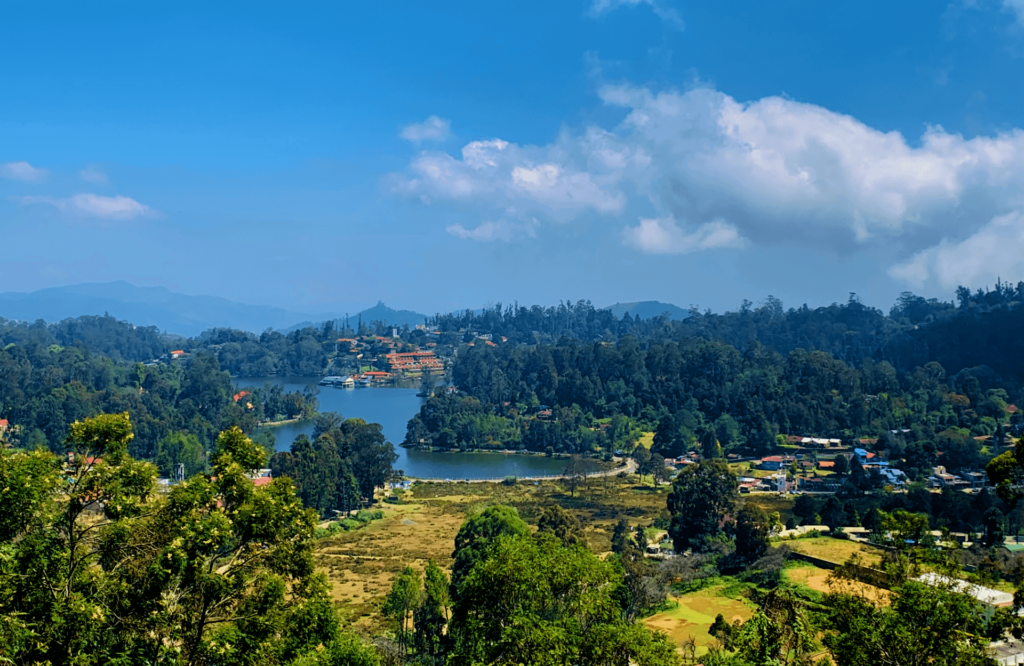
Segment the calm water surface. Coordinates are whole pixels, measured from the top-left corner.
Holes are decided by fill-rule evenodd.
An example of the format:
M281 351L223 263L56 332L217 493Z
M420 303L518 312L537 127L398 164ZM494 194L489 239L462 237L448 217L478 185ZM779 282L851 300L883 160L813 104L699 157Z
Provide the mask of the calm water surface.
M360 418L371 423L379 423L387 440L393 443L399 457L394 466L412 477L442 479L473 479L539 476L560 474L566 461L542 456L485 453L431 452L406 449L398 445L404 440L407 423L419 410L425 399L415 396L419 389L387 388L372 388L346 389L330 387L320 387L318 398L321 412L334 411L346 418ZM300 391L319 382L320 377L258 377L232 379L236 387L254 386L261 387L266 383L279 384L286 392ZM312 435L313 427L312 421L268 427L275 434L277 451L286 451L299 434Z

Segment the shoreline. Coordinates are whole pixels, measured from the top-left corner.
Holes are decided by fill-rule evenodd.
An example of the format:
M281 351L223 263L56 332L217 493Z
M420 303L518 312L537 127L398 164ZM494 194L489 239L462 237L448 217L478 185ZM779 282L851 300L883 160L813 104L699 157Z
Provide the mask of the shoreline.
M269 427L274 427L293 424L302 422L310 419L298 417L299 418L290 419L279 421L266 422L262 423L257 423L256 426L258 428Z
M481 448L465 450L461 449L449 449L433 447L421 445L411 446L407 446L400 444L399 446L404 449L434 453L486 454L496 454L526 456L549 457L556 459L567 459L571 457L571 454L563 453L554 453L550 456L543 452L502 449L481 449Z

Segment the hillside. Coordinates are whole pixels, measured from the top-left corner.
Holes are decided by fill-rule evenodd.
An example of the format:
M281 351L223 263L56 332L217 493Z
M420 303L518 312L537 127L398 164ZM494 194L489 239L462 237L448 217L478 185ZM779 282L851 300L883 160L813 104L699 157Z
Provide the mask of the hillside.
M647 319L667 313L670 320L684 320L688 315L688 311L674 304L657 301L638 301L640 302L616 303L603 309L608 310L620 319L627 313L634 318L639 317Z
M386 325L400 327L406 325L413 327L424 324L427 316L411 310L399 310L388 307L383 301L378 301L377 305L349 316L349 326L356 327L360 318L365 325L377 321L383 321ZM306 320L281 330L286 333L312 326L320 326L324 320ZM341 329L345 324L344 318L334 319L335 327Z
M315 318L315 315L292 312L278 308L237 303L220 297L187 295L176 293L162 287L138 287L123 281L106 283L88 283L39 290L31 293L0 292L0 317L13 320L56 322L79 316L109 314L117 319L129 321L138 326L155 326L163 331L191 337L213 327L228 327L254 332L287 326L298 320Z

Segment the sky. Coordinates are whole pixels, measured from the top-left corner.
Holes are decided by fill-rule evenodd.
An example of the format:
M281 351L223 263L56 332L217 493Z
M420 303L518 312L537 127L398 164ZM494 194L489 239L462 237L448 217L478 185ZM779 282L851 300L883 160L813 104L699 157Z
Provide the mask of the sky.
M119 280L307 312L345 312L378 302L429 313L496 303L547 304L588 298L597 306L650 299L721 311L774 294L789 307L846 301L850 293L886 311L903 290L950 301L958 284L976 288L1024 278L1024 0L697 2L658 0L475 1L471 2L303 3L133 3L8 2L0 9L0 291L27 291L70 284Z

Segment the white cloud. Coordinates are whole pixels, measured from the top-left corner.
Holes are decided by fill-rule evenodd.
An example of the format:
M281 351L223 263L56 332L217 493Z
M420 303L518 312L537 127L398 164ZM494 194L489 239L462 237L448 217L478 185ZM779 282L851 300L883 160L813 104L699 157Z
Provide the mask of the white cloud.
M690 233L685 233L672 218L668 218L640 219L638 226L625 228L623 234L626 243L644 252L651 254L683 254L701 250L724 248L738 248L743 246L744 242L736 228L726 223L719 221L705 223Z
M522 223L517 223L506 220L484 222L470 230L459 224L449 225L446 229L448 233L459 238L486 242L498 240L506 242L520 236L536 237L536 220L528 220Z
M431 115L426 120L421 123L415 123L405 126L400 133L401 138L416 143L421 143L427 141L434 141L438 142L443 141L450 136L450 121L439 117L435 115Z
M105 196L86 193L82 193L66 198L42 197L18 197L14 198L22 204L48 204L65 214L76 217L90 217L113 220L128 220L148 215L153 212L151 208L128 197L120 196Z
M1022 27L1024 27L1024 0L1003 0L1003 6L1004 10L1011 12L1015 15L1017 23Z
M48 174L48 170L41 168L34 167L27 162L23 161L0 164L0 177L27 182L37 182L45 179Z
M932 279L948 291L961 284L973 285L992 284L999 278L1024 278L1024 254L1020 251L1024 244L1024 213L1016 211L993 219L968 238L958 243L946 241L918 253L908 261L892 267L888 272L891 276L918 287L922 286Z
M101 184L105 184L108 182L108 178L107 174L96 166L89 166L79 172L79 177L86 182Z
M682 92L611 84L598 90L604 104L625 108L625 119L614 128L588 127L578 131L563 130L552 143L532 147L497 138L467 143L459 155L427 150L413 158L406 172L392 177L392 191L431 204L448 201L487 218L560 222L580 216L597 225L613 225L629 245L644 252L691 252L710 248L786 244L838 253L885 250L908 257L968 239L989 221L1024 209L1024 132L1018 129L969 139L932 126L913 145L897 132L882 132L854 118L814 105L774 96L744 103L707 86ZM927 279L957 280L975 275L965 264L941 272L928 268ZM891 274L912 281L922 272L903 262ZM975 253L987 252L989 247L979 242L970 246Z
M681 32L684 28L685 24L678 12L673 8L666 5L663 0L593 0L589 12L591 16L598 17L621 7L631 8L642 5L646 6L668 26ZM1013 0L1004 0L1008 2Z

